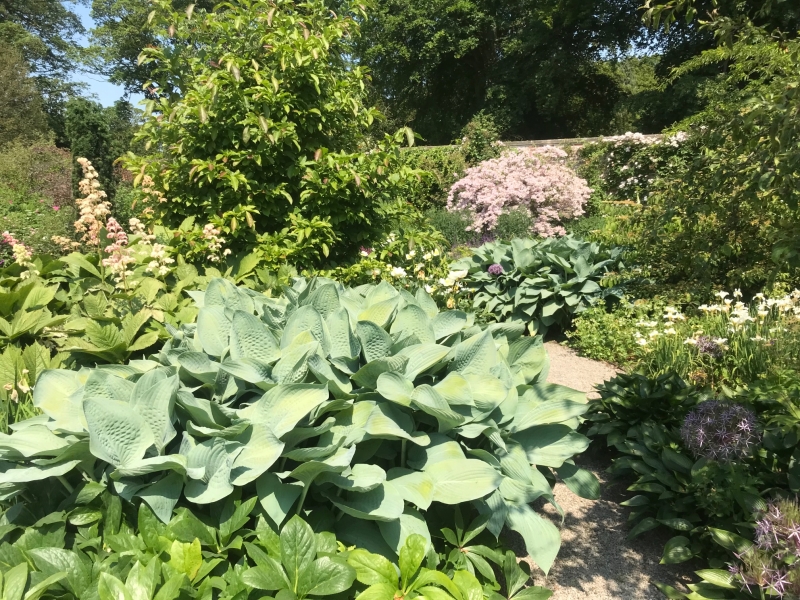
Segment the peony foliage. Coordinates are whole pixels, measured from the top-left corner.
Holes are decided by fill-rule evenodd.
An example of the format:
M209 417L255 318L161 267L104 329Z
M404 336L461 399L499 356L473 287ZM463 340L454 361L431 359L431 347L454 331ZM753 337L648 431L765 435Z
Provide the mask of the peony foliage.
M189 292L199 307L197 323L172 330L172 339L150 359L77 371L45 370L33 391L34 402L43 415L15 424L13 435L0 436L0 491L8 499L24 493L31 482L57 479L72 488L86 478L107 483L124 500L142 499L163 522L168 522L176 509L254 495L277 528L295 513L312 519L347 542L393 557L412 532L431 540L425 512L434 503L453 505L471 503L488 518L487 528L496 536L506 526L520 533L538 566L548 572L560 545L558 529L529 506L538 497L554 503L552 483L557 474L578 495L597 497L597 479L572 463L572 457L586 449L589 439L574 431L587 408L585 395L566 387L544 383L548 362L541 338L523 337L521 324L501 324L482 330L463 311L441 311L422 289L414 295L385 283L349 288L321 279L297 279L281 298L271 298L216 278L204 292Z

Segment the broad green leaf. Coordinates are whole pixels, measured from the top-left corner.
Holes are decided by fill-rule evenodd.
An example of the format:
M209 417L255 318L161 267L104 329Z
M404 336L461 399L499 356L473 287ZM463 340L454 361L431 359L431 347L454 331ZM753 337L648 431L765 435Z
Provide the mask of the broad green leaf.
M526 549L539 568L548 573L560 548L561 543L559 530L548 520L542 517L525 504L510 506L506 518L509 527L520 534L524 540Z
M467 321L467 317L464 312L456 310L449 310L438 314L431 320L431 325L434 335L436 341L441 340L460 331L465 328Z
M327 318L326 322L328 329L330 340L330 353L331 357L341 357L350 358L358 356L361 351L361 345L357 337L351 327L349 316L345 308L339 308L330 314Z
M513 438L523 447L531 464L558 468L568 459L583 452L589 446L589 440L584 436L573 431L570 427L560 424L549 424L547 425L538 425L513 434Z
M483 374L488 373L491 368L497 364L498 358L494 340L490 333L486 332L483 334L471 337L460 344L455 348L455 355L450 369L460 372L462 375L471 374Z
M484 497L497 489L501 482L501 475L490 465L480 460L474 459L453 459L425 464L425 473L431 477L434 485L433 500L447 504L458 504Z
M398 312L390 328L390 333L396 338L407 335L411 335L415 336L419 343L426 344L432 343L436 340L427 315L421 308L415 305L407 305Z
M231 322L230 339L230 354L232 359L252 359L265 364L270 364L278 360L281 355L280 346L272 333L262 321L252 314L242 311L236 311Z
M100 573L97 590L100 600L132 600L132 596L126 587L124 583L109 573Z
M286 384L276 386L265 393L263 397L246 408L239 411L241 417L252 422L265 425L279 438L290 431L307 415L318 406L328 399L328 390L326 385L300 384Z
M68 432L86 432L87 424L83 413L82 398L82 388L89 373L64 370L46 370L39 378L33 391L33 402L42 412L55 421L55 429Z
M413 534L408 537L399 554L399 565L402 589L406 589L409 584L420 567L425 554L428 543L424 537L418 534Z
M204 351L211 356L219 357L223 355L229 345L229 341L231 328L231 323L225 315L225 307L218 305L210 305L206 304L198 313L197 322L197 336Z
M311 306L302 306L295 311L288 319L281 338L281 350L285 351L300 334L309 332L320 345L325 355L329 353L330 348L329 337L326 325L321 315Z
M410 406L411 402L411 396L414 390L413 382L400 373L392 372L385 372L380 375L377 380L377 391L386 399L404 406Z
M284 448L284 443L279 440L268 426L259 423L255 423L233 441L244 446L233 461L231 473L231 482L235 485L240 486L245 485L255 480L270 468L280 456Z
M371 553L365 550L357 548L349 553L347 561L349 565L355 569L358 581L366 585L384 584L396 587L398 582L398 576L394 566L389 560L380 555Z
M358 322L356 331L366 363L368 364L376 360L388 356L393 343L392 339L386 331L380 326L372 321L367 320Z
M600 498L600 485L596 476L592 473L586 470L579 468L570 462L566 462L561 466L557 470L558 475L572 492L581 497L592 500L596 500Z
M431 548L431 536L427 524L423 515L413 508L407 506L403 513L398 519L391 521L379 521L378 526L385 541L398 554L409 536L413 534L418 534L425 538L428 544L426 548Z
M675 564L687 561L693 557L693 553L689 547L690 541L686 536L675 536L666 542L660 564Z
M396 492L390 482L385 482L367 492L346 492L339 496L328 494L328 498L334 505L347 514L358 518L371 520L390 521L397 519L402 515L404 508L404 501Z
M346 591L351 587L356 577L356 571L341 558L328 556L322 556L314 561L304 573L298 588L298 595L303 596L307 594L317 596L324 596L336 594Z
M195 578L202 566L203 561L201 551L200 541L196 539L191 543L184 543L177 540L173 541L169 551L170 558L169 564L176 572L185 574L191 581Z
M272 473L266 473L257 480L257 490L260 503L271 519L279 526L285 520L302 491L302 485L295 485L283 484L277 476Z
M281 548L281 561L294 591L297 591L302 576L314 560L316 553L316 544L313 531L309 525L298 516L293 516L280 532Z
M90 436L90 447L93 454L99 458L117 467L126 467L134 464L142 459L147 449L155 443L152 431L144 419L129 403L112 400L89 398L84 401L83 405Z

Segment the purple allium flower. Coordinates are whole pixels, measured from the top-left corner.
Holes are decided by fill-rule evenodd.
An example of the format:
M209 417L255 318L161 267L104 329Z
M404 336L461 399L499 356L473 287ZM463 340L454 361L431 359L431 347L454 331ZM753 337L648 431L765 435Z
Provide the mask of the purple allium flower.
M504 269L503 268L500 264L496 263L490 265L487 270L489 274L493 275L494 276L498 276L504 273Z
M699 352L707 355L716 360L722 358L723 354L723 349L717 342L706 336L701 336L697 338L696 347Z
M750 410L739 404L724 401L708 400L700 404L687 415L681 428L681 437L686 447L697 457L703 457L721 462L727 462L749 456L760 437L756 415Z

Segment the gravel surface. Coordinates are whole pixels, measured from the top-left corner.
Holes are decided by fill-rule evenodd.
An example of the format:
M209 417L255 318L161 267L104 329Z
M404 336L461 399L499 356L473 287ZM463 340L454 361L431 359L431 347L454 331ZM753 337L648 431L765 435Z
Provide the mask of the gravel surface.
M627 482L610 479L605 471L610 464L610 457L606 449L594 443L575 462L593 472L601 482L601 497L598 501L585 500L573 494L561 482L556 485L555 498L566 514L561 528L562 546L553 568L546 579L526 555L521 538L514 532L505 533L505 542L516 552L519 559L531 565L535 584L545 586L554 591L551 600L660 600L664 597L650 582L657 581L668 584L686 593L685 583L690 582L692 571L700 567L691 563L676 565L659 565L663 547L670 535L649 532L633 540L627 540L629 509L618 504L632 494L625 491ZM546 347L551 360L547 382L562 384L589 393L595 385L613 377L617 370L611 365L577 356L574 351L555 342L546 342ZM559 526L560 518L553 505L538 503L534 507L546 514Z
M598 361L578 356L574 350L562 345L555 341L549 341L544 344L551 361L547 382L565 385L575 389L589 393L590 398L597 397L597 393L591 393L596 385L612 377L620 371L612 365Z

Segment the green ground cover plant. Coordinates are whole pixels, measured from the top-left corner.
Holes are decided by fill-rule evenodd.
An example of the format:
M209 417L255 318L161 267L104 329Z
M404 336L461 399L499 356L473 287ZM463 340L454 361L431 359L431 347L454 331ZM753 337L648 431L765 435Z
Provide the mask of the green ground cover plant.
M73 488L85 477L108 482L126 502L140 497L164 523L180 506L195 509L245 493L256 497L276 527L298 512L338 532L340 539L386 555L396 555L410 531L432 538L425 511L436 504L472 506L486 517L486 529L496 536L506 526L520 533L539 568L548 572L560 545L558 529L528 506L537 497L553 502L552 487L556 474L575 492L594 499L600 491L595 477L573 464L572 457L585 449L589 441L574 430L588 407L584 395L564 387L542 382L548 360L540 338L522 337L523 326L505 323L482 331L462 311L441 311L423 290L414 295L385 284L347 289L327 279L299 280L279 298L273 298L216 278L204 292L191 292L199 308L197 323L169 329L173 336L156 355L124 364L77 371L51 370L42 374L33 390L33 403L44 415L15 425L15 432L4 440L8 467L0 477L6 499L25 494L30 482L60 479Z
M622 249L609 249L565 235L561 238L547 238L543 240L515 239L509 244L494 242L486 244L474 250L472 255L454 262L453 271L462 273L463 301L467 302L480 318L493 322L507 321L520 323L533 333L544 333L551 326L565 327L569 324L573 315L580 314L603 297L622 293L615 287L603 288L601 283L607 274L621 268Z

